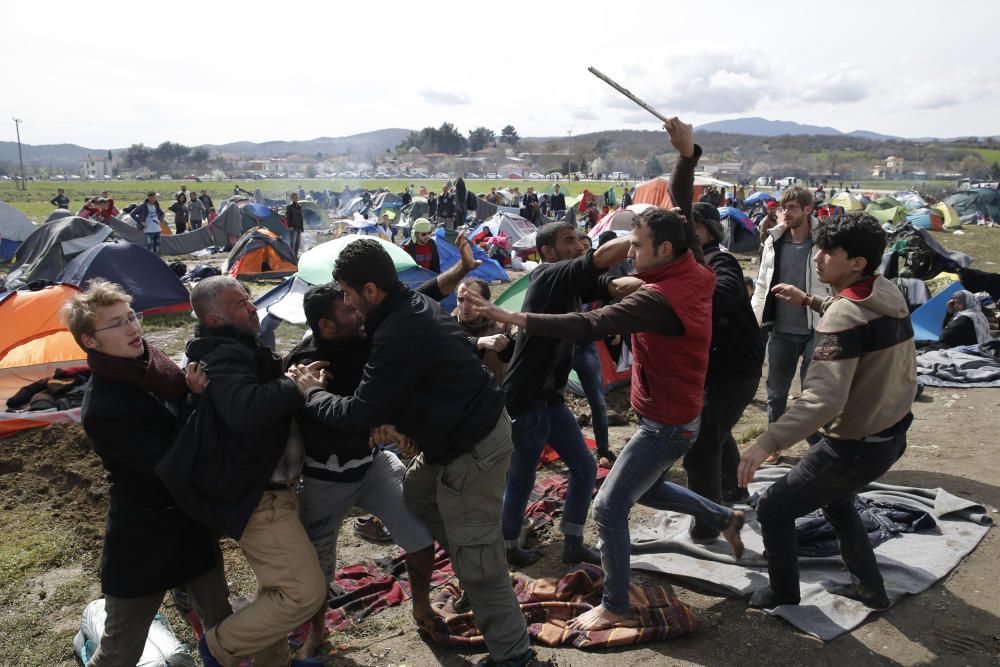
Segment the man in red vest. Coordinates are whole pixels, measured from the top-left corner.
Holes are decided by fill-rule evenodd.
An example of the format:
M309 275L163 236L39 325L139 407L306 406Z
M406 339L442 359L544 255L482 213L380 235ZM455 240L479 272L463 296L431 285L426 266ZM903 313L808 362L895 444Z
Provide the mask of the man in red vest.
M690 216L694 168L702 151L694 144L692 128L675 117L664 125L680 155L672 185L682 210L650 209L638 216L632 226L629 255L634 260L637 289L617 303L591 312L561 314L509 313L480 299L477 308L495 320L513 323L528 334L582 340L595 340L614 335L632 334L633 364L630 402L639 416L639 429L623 449L594 501L594 516L602 542L601 561L606 574L602 604L572 620L571 627L585 631L638 623L629 606L630 537L627 518L634 503L691 514L704 525L717 527L739 559L743 550L740 534L744 513L719 505L663 478L671 465L691 448L699 430L711 332L711 312L715 273L704 265L700 244L681 212Z

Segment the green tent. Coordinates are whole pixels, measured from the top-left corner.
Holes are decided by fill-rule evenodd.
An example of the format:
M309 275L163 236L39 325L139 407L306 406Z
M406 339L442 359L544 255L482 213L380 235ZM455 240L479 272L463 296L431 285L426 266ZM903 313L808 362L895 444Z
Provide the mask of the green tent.
M299 259L298 266L298 274L301 279L313 285L325 284L332 279L332 272L337 258L341 250L348 244L360 238L373 239L380 243L387 251L391 257L398 273L414 268L416 264L412 257L400 247L373 235L365 235L349 234L313 247L302 254Z
M887 195L879 198L869 204L865 210L881 223L888 223L894 225L898 225L905 221L906 216L908 209L896 199Z

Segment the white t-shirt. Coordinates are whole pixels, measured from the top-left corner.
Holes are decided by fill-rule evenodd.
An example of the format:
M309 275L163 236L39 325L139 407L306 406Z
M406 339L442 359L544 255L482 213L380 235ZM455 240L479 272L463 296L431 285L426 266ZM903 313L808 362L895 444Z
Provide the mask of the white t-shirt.
M161 231L157 210L155 206L149 206L147 203L148 213L145 223L144 232L147 233L160 233Z

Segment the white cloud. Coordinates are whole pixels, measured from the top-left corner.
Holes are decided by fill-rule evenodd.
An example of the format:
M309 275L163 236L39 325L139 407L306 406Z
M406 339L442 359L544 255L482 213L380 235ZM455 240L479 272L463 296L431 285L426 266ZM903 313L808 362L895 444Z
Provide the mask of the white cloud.
M452 106L468 105L470 101L469 97L465 94L439 90L425 89L421 89L418 94L428 103L433 105Z

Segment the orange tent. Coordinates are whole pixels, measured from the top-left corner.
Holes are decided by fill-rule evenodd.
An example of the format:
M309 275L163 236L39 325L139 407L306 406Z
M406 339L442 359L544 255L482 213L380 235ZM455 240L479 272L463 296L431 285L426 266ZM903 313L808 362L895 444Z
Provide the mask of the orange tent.
M39 379L50 376L57 367L86 365L86 354L77 344L61 319L60 308L79 289L70 285L60 284L33 291L19 290L0 295L0 322L5 323L0 329L0 403L5 403L7 399L23 387ZM78 420L78 409L73 416L60 413L25 414L0 413L0 438L17 431L57 421Z
M223 273L228 273L234 277L246 279L273 278L285 277L294 274L298 269L295 255L287 244L274 232L264 227L255 227L245 233L232 249L222 269Z
M660 176L636 185L632 197L632 204L646 203L663 208L669 208L676 205L672 200L669 190L669 178L665 176ZM696 175L694 181L693 202L697 202L709 186L714 186L718 188L733 188L732 184L708 176Z

